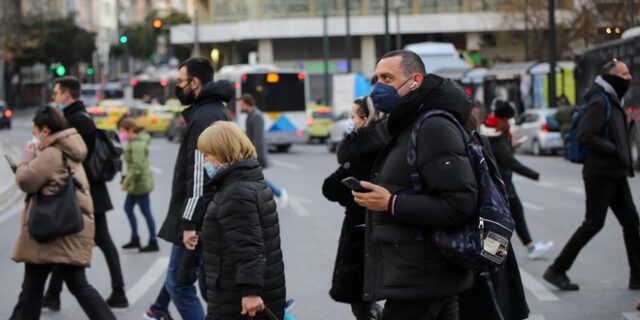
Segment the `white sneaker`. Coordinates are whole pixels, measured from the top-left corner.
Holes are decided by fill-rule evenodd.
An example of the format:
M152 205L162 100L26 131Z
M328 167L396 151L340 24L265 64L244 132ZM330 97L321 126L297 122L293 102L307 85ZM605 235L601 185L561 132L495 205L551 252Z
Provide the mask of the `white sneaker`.
M535 243L533 248L532 249L528 251L528 258L533 260L534 259L540 258L542 256L553 247L554 243L551 241L547 241L549 242L539 242Z
M282 188L281 194L278 198L280 206L282 209L286 208L288 205L288 197L289 197L288 193L286 189Z

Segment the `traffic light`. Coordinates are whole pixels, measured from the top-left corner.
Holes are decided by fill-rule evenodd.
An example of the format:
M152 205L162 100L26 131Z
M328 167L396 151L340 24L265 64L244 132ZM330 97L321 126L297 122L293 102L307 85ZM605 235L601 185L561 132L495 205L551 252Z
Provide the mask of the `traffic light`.
M66 73L66 67L65 69L64 65L60 64L55 70L56 74L61 77L65 75Z
M152 27L156 30L161 30L164 24L162 19L159 19L157 18L152 21Z
M92 76L94 73L94 69L92 67L88 67L86 70L86 74L89 76Z
M125 35L121 35L120 39L120 43L122 44L126 44L128 41L128 37Z

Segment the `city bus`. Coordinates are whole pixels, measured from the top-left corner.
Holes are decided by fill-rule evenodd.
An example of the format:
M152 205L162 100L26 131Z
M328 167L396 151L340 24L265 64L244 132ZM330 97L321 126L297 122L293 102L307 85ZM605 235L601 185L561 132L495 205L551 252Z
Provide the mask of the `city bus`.
M628 90L624 98L624 106L629 117L629 121L634 120L638 122L640 118L640 27L627 30L623 34L622 38L602 44L584 52L584 53L576 58L576 83L579 103L584 103L584 94L592 84L596 76L600 74L601 68L605 63L615 58L626 63L633 77ZM632 157L635 169L640 169L640 132L636 123L631 133L631 149Z
M283 70L271 65L229 65L221 68L216 74L216 80L227 80L235 84L237 98L246 93L251 94L255 100L257 107L265 114L265 140L269 148L282 152L287 152L292 145L306 142L308 136L306 119L307 115L307 105L309 94L308 78L305 72L298 70ZM234 116L239 125L244 128L246 116L242 114L233 100L229 105Z

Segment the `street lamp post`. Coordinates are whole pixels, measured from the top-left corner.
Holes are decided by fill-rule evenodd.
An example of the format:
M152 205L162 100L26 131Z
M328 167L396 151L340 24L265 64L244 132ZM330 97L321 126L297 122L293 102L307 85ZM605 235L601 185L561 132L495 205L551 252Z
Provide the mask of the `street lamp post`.
M384 43L384 49L385 53L389 52L391 49L391 42L389 30L389 5L388 0L384 0L384 22L385 26Z
M350 0L345 0L346 23L346 48L347 68L347 72L350 73L352 72L352 46L351 42L350 21Z
M528 14L528 0L524 0L524 45L525 61L529 61L530 57L529 48L529 41L528 37L529 35Z
M198 12L196 9L196 2L194 2L193 9L193 17L194 33L193 50L192 57L196 57L200 56L199 37L199 27L198 16Z
M396 39L395 49L400 51L401 47L401 40L400 19L400 13L402 6L402 0L396 0L393 7L394 10L396 15L396 36L395 41Z
M549 59L549 63L550 69L549 74L548 99L548 103L549 107L556 107L556 35L555 12L555 0L548 0L549 20Z

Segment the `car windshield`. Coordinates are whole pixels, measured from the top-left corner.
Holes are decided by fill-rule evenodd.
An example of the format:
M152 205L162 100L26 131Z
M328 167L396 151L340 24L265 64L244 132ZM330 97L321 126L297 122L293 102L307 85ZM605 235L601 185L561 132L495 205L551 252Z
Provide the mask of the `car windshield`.
M319 112L317 111L312 113L312 117L315 119L334 119L334 117L333 113L329 112Z

